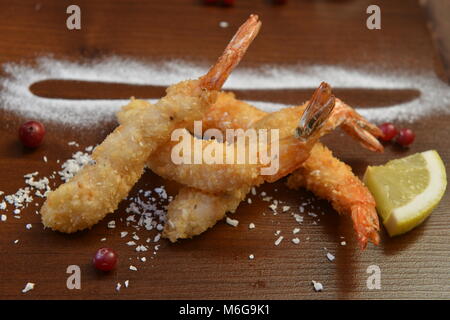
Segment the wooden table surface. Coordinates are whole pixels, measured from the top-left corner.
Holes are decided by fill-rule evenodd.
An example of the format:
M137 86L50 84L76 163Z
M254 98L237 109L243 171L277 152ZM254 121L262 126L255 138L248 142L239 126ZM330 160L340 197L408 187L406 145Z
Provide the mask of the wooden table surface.
M120 230L133 231L119 223L117 229L107 229L107 222L124 215L125 204L89 231L66 235L43 229L33 207L24 212L21 219L13 219L11 210L7 211L8 220L0 223L0 299L324 299L385 299L450 298L450 232L450 197L448 191L439 206L424 224L401 237L389 238L383 229L381 246L370 246L363 252L358 249L349 219L337 215L327 202L314 198L315 211L325 212L316 226L312 224L313 218L307 215L301 229L299 246L290 242L292 229L298 225L289 214L272 215L266 203L255 197L253 204L241 204L235 216L241 222L236 229L222 222L200 236L173 244L163 240L157 254L145 263L136 261L137 253L120 238ZM251 13L259 14L264 26L240 66L250 68L268 65L286 65L300 63L306 65L335 65L344 67L404 71L412 74L431 71L444 81L448 81L448 58L439 29L449 25L436 20L435 10L425 10L415 0L377 1L382 11L382 30L366 29L366 9L373 0L291 1L286 6L274 6L263 0L238 0L233 8L206 6L195 0L145 1L77 0L82 12L82 30L70 31L65 27L67 1L1 0L0 5L0 63L21 62L33 64L40 55L76 61L87 61L112 55L132 57L150 62L177 59L197 62L212 63L241 22ZM44 176L61 167L53 159L66 159L80 148L99 143L117 124L111 121L82 129L45 122L48 132L44 145L32 152L23 149L17 138L17 128L26 118L4 110L0 104L0 190L10 195L23 185L23 175L37 170ZM405 151L387 144L385 154L371 154L340 134L332 134L324 140L340 159L351 165L360 177L367 165L383 163L390 159L430 149L437 149L448 167L450 160L449 116L435 115L409 124L417 134L416 142ZM132 94L149 98L162 93L154 88L137 88L137 94L127 86L84 89L68 84L50 82L36 87L41 95L53 95L77 98L127 98ZM406 90L395 95L384 92L363 95L355 90L337 90L341 98L356 106L389 105L415 94ZM91 265L91 256L100 246L110 246L120 254L118 269L108 274L97 273ZM294 208L313 196L307 191L290 191L280 182L260 188ZM165 184L170 194L175 195L178 187L147 171L131 194ZM66 267L73 264L79 265L82 271L81 290L68 290ZM378 265L381 270L381 290L369 290L366 285L369 265ZM288 90L276 96L277 101L291 103L304 101L310 93L306 91ZM241 92L242 97L273 101L273 93ZM434 1L442 19L448 19L450 14L444 1ZM311 280L321 281L325 288L323 292L313 291ZM286 237L279 247L274 245L276 229ZM25 294L20 293L27 282L37 283L35 289ZM115 285L128 279L131 285L116 292ZM326 257L326 252L332 252L337 258L331 263ZM72 139L81 144L78 149L67 145ZM219 28L219 21L229 21L229 28ZM155 232L139 231L141 237L152 236ZM129 264L136 264L139 272L129 271ZM256 223L256 229L248 231L249 222ZM333 79L323 74L322 78L333 85ZM340 246L341 237L345 238L347 246ZM24 228L27 223L33 223L31 231ZM47 163L42 161L43 155L52 160ZM248 260L249 253L256 255L254 260Z

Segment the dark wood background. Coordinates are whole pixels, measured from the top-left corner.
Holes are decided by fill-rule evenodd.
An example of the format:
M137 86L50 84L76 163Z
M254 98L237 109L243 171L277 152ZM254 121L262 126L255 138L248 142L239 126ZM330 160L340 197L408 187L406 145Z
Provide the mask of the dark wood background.
M18 221L8 212L8 221L0 224L0 299L58 299L214 299L363 299L450 298L449 192L424 225L403 236L390 239L383 230L381 246L370 245L364 253L358 249L349 220L336 214L325 201L314 201L326 213L316 227L308 215L300 233L301 245L290 243L290 234L296 223L290 215L272 216L265 202L255 201L252 205L242 204L235 216L241 223L236 229L222 223L195 239L172 244L164 241L156 257L144 263L136 262L134 248L126 246L119 233L127 228L106 229L107 222L124 214L124 207L90 230L69 236L42 229L39 216L28 209ZM191 61L213 62L240 23L251 13L259 13L264 27L240 66L255 67L267 64L323 64L356 67L368 67L417 72L432 70L444 81L449 80L449 25L450 9L446 0L424 1L425 9L417 1L319 0L290 1L286 6L274 6L263 0L238 0L233 8L204 6L198 0L141 1L77 0L82 12L82 31L68 31L65 26L67 1L24 1L0 0L0 64L23 61L32 64L38 56L51 54L55 57L83 61L110 55L128 56L151 61L179 58ZM54 158L67 159L77 149L66 145L74 139L83 147L101 142L117 123L103 123L91 128L72 128L46 123L48 134L44 145L33 152L25 151L17 140L17 126L26 119L5 111L0 107L0 190L11 193L23 186L23 174L36 171L46 175L59 168ZM429 149L437 149L445 162L450 163L450 136L448 128L450 117L434 116L410 124L417 134L417 141L408 151L387 145L385 154L378 155L363 150L336 133L325 140L337 156L352 166L357 174L362 175L367 165L383 163L390 159ZM149 98L162 94L160 88L140 88L96 86L81 90L78 85L48 82L34 87L39 94L80 98L126 98L133 95ZM96 249L105 245L115 248L120 256L119 268L110 274L100 274L89 264ZM356 105L393 104L398 97L383 92L363 96L351 90L340 90L340 97ZM283 200L295 208L311 193L288 191L281 181L261 188ZM365 26L367 5L375 3L382 8L382 30L370 31ZM72 263L82 267L82 290L66 290L66 267ZM366 288L367 266L379 265L382 273L382 290L370 290ZM171 194L176 194L177 186L163 181L152 173L146 173L136 188L152 188L165 182ZM290 90L276 96L288 103L301 102L309 96L308 92ZM274 232L279 229L286 237L279 247L274 247ZM20 293L27 281L36 282L36 289L26 294ZM326 287L323 292L315 293L310 280L320 281ZM116 293L115 284L128 279L131 286ZM333 263L326 259L324 247L337 256ZM271 102L272 94L262 93L257 97ZM219 21L228 21L231 27L224 29L219 27ZM138 273L127 269L131 262L139 267ZM257 228L249 233L246 226L253 221ZM341 236L345 237L348 246L340 246ZM240 97L250 97L256 93L242 92ZM44 155L53 160L46 164L41 160ZM25 230L25 223L34 223L31 230ZM249 261L248 254L254 254L256 258ZM415 95L407 90L400 95ZM14 239L21 239L18 245L13 244ZM324 80L333 83L324 73Z

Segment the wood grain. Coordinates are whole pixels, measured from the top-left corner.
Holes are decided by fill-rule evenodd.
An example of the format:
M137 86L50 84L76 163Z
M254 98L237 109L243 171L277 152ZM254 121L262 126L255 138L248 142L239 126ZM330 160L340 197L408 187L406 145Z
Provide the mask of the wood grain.
M236 229L222 223L192 240L171 244L164 241L157 255L145 263L138 262L133 248L126 245L120 234L125 228L107 229L106 222L124 216L125 202L116 212L88 231L68 236L43 229L32 207L17 221L8 211L8 221L0 224L0 299L341 299L450 299L450 262L449 251L450 197L448 192L430 218L422 225L404 236L389 238L383 230L381 245L362 252L357 248L350 222L346 217L339 217L325 201L316 199L306 191L290 192L281 181L259 189L275 195L294 209L312 196L314 208L308 208L310 212L325 212L317 226L307 214L301 229L299 246L290 242L292 229L298 225L288 214L271 215L266 202L254 198L254 204L243 203L235 216L241 222ZM242 63L241 67L256 67L271 64L339 65L344 67L400 70L416 73L433 70L444 81L449 75L441 58L447 54L435 46L427 28L426 14L415 0L382 1L382 30L372 31L365 27L366 9L372 0L291 1L285 6L273 6L267 1L239 0L233 8L206 6L195 0L145 1L134 0L120 1L94 0L76 1L82 10L82 31L69 31L65 26L67 2L60 1L2 0L0 4L1 64L21 61L32 64L38 56L47 55L77 61L88 61L110 55L126 56L152 62L179 59L212 63L240 23L252 12L259 14L264 26ZM17 140L17 127L25 118L3 110L0 104L0 156L1 190L8 194L23 186L23 175L36 170L45 176L59 168L56 159L67 160L77 149L66 144L74 139L83 147L99 143L117 124L113 122L103 122L94 127L82 129L46 123L48 134L44 145L32 152L23 149ZM362 175L367 165L383 163L390 159L430 149L437 149L446 164L450 163L450 147L449 117L437 115L407 125L415 130L418 139L410 149L404 151L387 144L385 154L373 154L360 148L338 132L324 139L339 158L351 165L357 174ZM133 90L124 80L124 86L81 89L75 84L54 83L36 84L33 89L42 95L58 93L70 98L128 97ZM349 102L371 105L387 105L414 98L417 92L379 93L362 93L354 90L341 91ZM90 261L94 251L103 245L113 247L120 254L120 266L111 274L100 274L92 268ZM176 194L178 186L147 172L131 193L165 184L171 194ZM82 272L82 290L66 289L66 267L72 264L80 265ZM382 290L367 290L367 267L371 265L379 265L382 273ZM291 103L307 97L306 92L287 91L276 94L276 101ZM274 92L239 92L241 96L271 101ZM136 88L137 92L147 97L160 94L161 88ZM318 294L312 289L311 280L321 281L326 289ZM280 230L286 238L278 248L274 244L276 230ZM20 292L28 281L36 282L36 289L26 294ZM115 284L128 279L131 286L116 293ZM325 256L327 251L335 254L336 260L330 263ZM230 28L219 28L219 21L229 21ZM134 263L140 270L134 273L127 268ZM256 229L248 231L249 222L256 223ZM154 234L141 231L139 235L144 238ZM25 230L25 223L33 223L33 229ZM342 235L348 244L340 246ZM49 163L42 162L43 155L48 157ZM249 254L255 254L255 260L248 260ZM449 24L435 23L442 28ZM324 73L324 80L333 83Z

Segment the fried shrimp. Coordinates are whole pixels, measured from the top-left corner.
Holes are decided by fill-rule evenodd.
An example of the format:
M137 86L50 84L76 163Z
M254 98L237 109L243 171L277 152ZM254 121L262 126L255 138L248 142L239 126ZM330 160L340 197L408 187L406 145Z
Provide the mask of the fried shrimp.
M379 244L379 223L377 213L375 208L376 204L374 198L358 177L353 174L350 167L333 156L331 150L320 144L315 144L308 160L303 163L302 167L289 176L287 182L288 187L295 189L300 187L304 187L311 191L316 195L330 201L334 209L341 214L347 214L351 217L358 241L362 249L366 247L368 240L375 244Z
M133 104L139 105L139 116L118 126L93 152L93 157L95 164L86 166L72 179L58 187L55 191L50 193L41 210L42 219L44 226L59 231L69 233L91 227L108 214L116 209L120 201L125 198L132 187L142 175L145 163L151 154L156 151L158 147L168 140L172 131L177 128L190 126L193 121L202 118L205 111L216 101L218 92L233 69L240 61L252 41L259 31L261 24L257 16L252 15L239 29L215 65L210 68L207 74L196 80L185 81L169 87L166 91L166 96L153 105L143 101L133 100L125 109L133 110Z
M176 164L171 160L173 143L164 146L149 159L148 164L149 168L162 177L182 183L188 186L212 193L230 192L243 185L257 185L263 182L274 182L298 169L309 156L309 150L318 138L340 126L365 147L371 150L382 151L383 148L379 142L372 134L379 136L379 129L368 122L347 105L337 99L335 107L325 124L317 133L315 139L309 139L307 145L292 136L297 124L297 120L302 116L307 104L296 107L288 108L268 114L240 101L233 107L232 100L237 101L229 94L220 94L219 99L205 116L206 127L212 127L216 125L222 130L231 129L279 129L279 170L273 174L261 176L259 166L255 164L238 164L230 165L224 162L217 164L192 165L193 162ZM189 144L198 143L203 150L220 143L216 141L198 139L189 135ZM235 144L228 145L224 143L222 148L226 150L233 149ZM245 152L249 151L251 147L246 147ZM242 119L238 116L242 114ZM258 116L260 120L255 120ZM238 151L233 151L234 155Z
M368 190L356 176L352 173L351 168L332 156L332 152L318 142L311 151L310 157L304 162L299 170L295 171L288 181L291 187L297 187L301 184L319 196L330 201L335 209L342 214L350 214L361 247L364 248L367 244L368 239L377 245L379 241L378 232L379 228L374 199ZM173 242L178 238L189 238L206 230L224 217L226 212L234 212L248 191L248 187L240 188L228 193L216 194L210 194L198 189L186 187L182 189L183 197L176 197L167 210L170 223L166 225L164 234ZM266 113L244 102L236 100L232 93L221 93L217 101L204 117L205 127L216 127L223 131L230 128L247 128L265 116ZM354 137L363 137L362 141L374 141L371 135L380 136L379 130L362 118L353 110L337 99L337 104L334 111L335 117L328 120L330 128L341 124L349 132L358 132L358 134L350 134ZM372 150L381 151L382 147L378 143L362 144ZM360 126L369 130L367 133L351 127ZM202 206L196 205L195 199L202 199ZM202 166L209 176L214 173L208 171L208 166ZM205 218L208 206L211 210L209 218ZM190 232L189 226L196 223L196 228ZM184 199L190 199L189 204L184 207ZM317 175L318 170L323 174Z
M167 215L168 219L163 232L163 237L167 238L174 243L179 239L186 239L202 233L224 218L226 212L234 212L242 200L243 202L251 187L245 186L228 193L212 194L193 188L187 187L180 188L179 192L172 202L168 206L168 211Z

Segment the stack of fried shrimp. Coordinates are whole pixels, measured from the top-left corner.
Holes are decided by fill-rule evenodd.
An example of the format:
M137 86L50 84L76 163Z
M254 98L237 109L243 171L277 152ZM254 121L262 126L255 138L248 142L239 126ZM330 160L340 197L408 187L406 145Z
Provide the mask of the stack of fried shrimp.
M43 224L55 230L70 233L91 227L117 208L120 201L125 198L142 174L146 165L158 175L178 182L184 185L174 200L169 204L163 236L174 242L178 239L189 238L202 233L224 217L227 212L234 212L252 188L266 182L270 183L289 175L287 182L289 188L305 187L320 197L327 199L339 213L350 215L361 248L365 248L368 241L379 244L379 226L373 198L367 189L352 172L351 168L335 158L329 150L319 142L319 138L339 127L370 150L381 152L383 148L376 138L381 135L380 129L368 122L342 101L334 97L328 84L322 82L307 103L268 114L244 102L237 100L233 94L219 91L229 75L239 62L260 29L261 23L254 14L241 26L215 65L200 79L181 82L168 88L166 96L153 105L141 100L133 100L117 114L119 125L93 152L94 164L86 166L72 179L50 193L41 210ZM175 164L171 159L171 151L174 144L170 140L173 130L183 128L190 142L199 144L203 149L221 145L232 152L238 146L234 141L202 140L190 134L195 120L202 120L204 129L214 128L224 131L228 129L279 129L279 170L273 175L261 175L262 164L232 164L225 162L221 164Z

